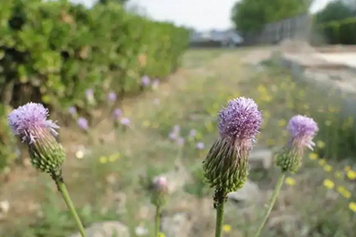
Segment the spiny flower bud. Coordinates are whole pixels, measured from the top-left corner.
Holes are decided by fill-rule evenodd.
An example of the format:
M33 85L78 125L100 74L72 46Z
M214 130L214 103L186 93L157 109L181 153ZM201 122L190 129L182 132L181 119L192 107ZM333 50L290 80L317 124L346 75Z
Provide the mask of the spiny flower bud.
M277 154L276 158L276 162L277 166L281 167L282 171L284 172L288 171L294 173L299 169L302 163L302 158L304 155L304 151L305 147L306 147L312 150L315 145L312 140L318 130L317 123L311 118L301 115L297 115L291 118L287 126L287 130L291 135L290 139L286 146Z
M166 178L167 177L159 176L154 179L152 191L152 196L151 200L152 204L153 204L160 207L166 204L166 203L168 199L169 191L168 186L168 182Z
M211 148L206 158L203 163L203 167L207 181L215 190L223 196L242 187L247 178L248 170L248 159L249 153L255 141L255 137L259 132L260 127L262 123L262 115L258 108L257 104L253 100L248 98L241 97L230 101L229 100L227 107L222 109L219 114L219 125L220 135Z
M29 152L32 165L41 171L51 173L60 170L61 166L65 159L65 152L63 146L57 142L56 138L58 134L56 130L60 128L51 120L47 120L48 114L48 110L42 104L32 103L28 103L23 106L21 106L10 113L8 117L9 124L12 131L15 135L19 136L22 141L28 144Z

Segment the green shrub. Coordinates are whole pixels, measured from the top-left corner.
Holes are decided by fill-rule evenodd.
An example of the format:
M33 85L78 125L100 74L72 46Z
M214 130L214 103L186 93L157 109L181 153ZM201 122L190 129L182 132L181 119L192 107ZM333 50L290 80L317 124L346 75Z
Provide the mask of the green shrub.
M329 44L356 44L356 18L351 18L340 21L334 21L326 23L320 25L320 29Z
M0 103L7 105L18 106L30 101L41 102L59 112L63 112L70 106L76 106L82 110L86 110L84 100L86 88L93 88L98 102L106 97L106 92L114 90L121 97L128 93L137 93L140 87L141 76L146 75L153 78L163 79L177 68L182 53L187 45L188 33L187 29L176 27L171 23L155 22L125 11L120 4L112 2L105 4L97 4L90 9L80 5L73 4L66 0L56 1L32 0L2 0L0 11L0 75ZM0 136L0 141L5 140Z

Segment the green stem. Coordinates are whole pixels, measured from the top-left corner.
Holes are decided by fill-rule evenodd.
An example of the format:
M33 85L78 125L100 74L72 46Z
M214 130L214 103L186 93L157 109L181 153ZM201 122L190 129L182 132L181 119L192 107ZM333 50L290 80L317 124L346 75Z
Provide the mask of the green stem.
M267 209L265 213L262 221L255 235L253 236L257 237L260 235L263 228L269 216L274 205L276 201L280 190L282 186L286 175L285 172L282 172L279 177L278 181L272 195L267 207Z
M224 203L225 203L224 201L220 203L217 203L216 212L217 213L216 220L215 237L221 237L222 235L222 230L224 215L223 217L224 211Z
M160 206L156 206L156 210L155 223L155 237L159 237L160 229L160 222L161 210Z
M67 206L75 220L77 226L80 233L82 237L86 237L85 231L80 219L76 211L72 201L70 197L66 187L65 184L61 178L56 178L55 181L59 190L60 191Z

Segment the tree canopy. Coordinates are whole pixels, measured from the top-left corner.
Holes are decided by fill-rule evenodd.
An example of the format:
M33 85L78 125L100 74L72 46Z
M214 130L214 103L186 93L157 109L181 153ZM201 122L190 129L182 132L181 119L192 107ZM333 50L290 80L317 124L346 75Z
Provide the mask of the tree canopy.
M232 10L232 20L235 25L237 30L243 33L251 31L260 29L264 24L278 21L283 19L292 17L303 12L306 12L310 4L310 0L245 0L241 0L235 4Z
M351 5L347 4L345 1L337 0L339 1L334 1L329 3L326 7L317 13L316 12L315 18L315 22L318 23L325 23L327 22L340 20L351 17L355 14L354 9L352 9Z

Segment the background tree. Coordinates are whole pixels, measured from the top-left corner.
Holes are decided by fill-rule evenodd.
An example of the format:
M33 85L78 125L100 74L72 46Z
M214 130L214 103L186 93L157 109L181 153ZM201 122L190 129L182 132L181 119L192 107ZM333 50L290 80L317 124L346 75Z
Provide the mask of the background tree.
M332 21L336 21L351 17L353 17L355 13L353 7L352 9L351 1L349 5L346 1L337 0L339 1L334 1L329 3L326 7L317 13L315 15L315 22L318 23L323 23Z
M310 5L311 1L307 0L245 0L241 0L235 4L232 10L232 20L235 25L237 30L243 33L250 31L257 30L261 28L264 24L281 20L283 19L292 17L303 12L307 11Z

